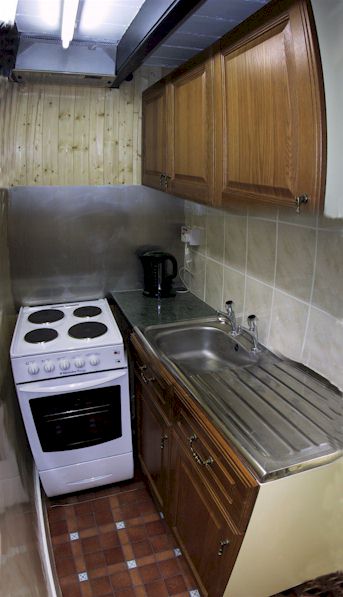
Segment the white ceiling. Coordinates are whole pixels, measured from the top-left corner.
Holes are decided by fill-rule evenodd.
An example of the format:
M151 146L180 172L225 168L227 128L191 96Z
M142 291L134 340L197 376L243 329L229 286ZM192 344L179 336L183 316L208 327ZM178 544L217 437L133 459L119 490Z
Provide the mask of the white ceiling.
M74 36L74 40L102 42L117 44L136 15L144 2L144 0L79 0L79 5ZM19 31L28 35L59 37L61 32L62 8L63 0L19 0L16 17L16 23Z

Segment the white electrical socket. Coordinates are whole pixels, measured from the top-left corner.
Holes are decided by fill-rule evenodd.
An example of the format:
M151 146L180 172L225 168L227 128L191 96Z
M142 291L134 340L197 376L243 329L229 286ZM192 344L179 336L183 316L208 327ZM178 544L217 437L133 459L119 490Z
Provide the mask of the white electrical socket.
M182 225L181 228L181 241L187 243L191 246L197 246L201 244L201 232L202 232L200 228L193 227L189 225Z

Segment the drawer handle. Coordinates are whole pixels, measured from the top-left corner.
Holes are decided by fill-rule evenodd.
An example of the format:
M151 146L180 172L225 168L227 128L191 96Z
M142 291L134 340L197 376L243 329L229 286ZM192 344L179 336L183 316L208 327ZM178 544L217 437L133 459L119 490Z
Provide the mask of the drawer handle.
M142 371L146 370L147 369L147 365L143 364L144 365L139 365L139 364L137 365L139 370Z
M212 457L211 456L205 460L200 457L200 456L193 447L193 442L194 442L198 439L196 435L194 434L189 437L189 439L190 449L193 457L197 463L203 466L207 466L212 465L214 461Z
M144 383L147 384L151 382L155 381L155 377L146 377L143 370L142 369L140 375Z
M161 438L161 441L160 446L161 450L163 450L165 446L165 442L168 440L168 436L167 435L163 435Z
M218 552L218 556L222 556L225 546L229 545L230 544L230 540L228 539L224 539L226 540L220 541L220 546Z

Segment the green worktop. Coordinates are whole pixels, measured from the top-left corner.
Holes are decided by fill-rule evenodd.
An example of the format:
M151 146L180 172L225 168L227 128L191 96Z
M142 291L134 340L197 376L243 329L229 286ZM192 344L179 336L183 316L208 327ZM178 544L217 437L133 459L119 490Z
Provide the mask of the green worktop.
M135 291L111 292L112 295L122 312L133 327L137 327L142 330L150 325L163 324L203 317L213 316L216 312L209 306L190 292L184 293L179 293L174 297L159 299L144 296L141 290Z

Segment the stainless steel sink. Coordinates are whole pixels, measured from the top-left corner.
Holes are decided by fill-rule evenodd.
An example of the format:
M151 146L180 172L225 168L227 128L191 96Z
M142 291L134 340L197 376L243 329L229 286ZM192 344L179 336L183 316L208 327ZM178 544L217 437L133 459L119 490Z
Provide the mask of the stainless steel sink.
M242 337L237 338L230 335L230 326L213 318L205 320L200 320L182 323L148 327L145 331L145 336L158 354L166 357L181 369L189 373L208 372L213 372L229 368L238 368L256 364L261 354L251 352L251 342Z

